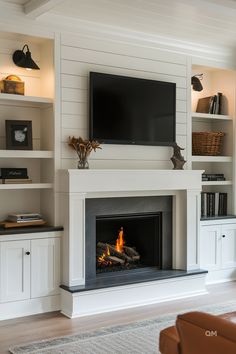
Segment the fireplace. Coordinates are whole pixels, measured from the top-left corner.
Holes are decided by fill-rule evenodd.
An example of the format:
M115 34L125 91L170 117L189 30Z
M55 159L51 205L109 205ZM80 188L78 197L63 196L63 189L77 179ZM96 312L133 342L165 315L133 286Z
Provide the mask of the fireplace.
M107 272L111 272L135 269L151 266L161 269L161 255L162 233L162 212L156 213L145 213L96 217L96 273L99 274Z
M85 269L86 281L108 277L119 278L121 275L127 278L137 277L144 272L149 277L151 272L155 277L157 271L172 269L172 196L152 196L150 197L99 198L86 200L86 208Z
M206 293L205 284L206 271L199 270L199 212L202 171L190 170L97 170L64 170L60 172L60 180L61 220L64 226L64 237L62 238L63 258L61 297L62 313L71 318L76 317L123 309ZM97 220L104 218L122 218L116 228L116 234L112 240L116 241L118 232L123 228L126 245L130 242L123 216L133 217L142 214L149 214L161 216L161 238L160 245L161 251L160 264L146 266L146 261L142 268L118 271L97 273L96 260L97 230ZM140 253L137 245L133 245Z

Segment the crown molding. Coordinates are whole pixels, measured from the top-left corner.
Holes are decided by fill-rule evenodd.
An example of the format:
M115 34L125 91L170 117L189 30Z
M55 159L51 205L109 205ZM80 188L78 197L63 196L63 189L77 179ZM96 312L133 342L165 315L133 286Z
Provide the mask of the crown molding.
M27 17L24 13L22 6L4 3L0 1L0 30L4 32L21 33L26 35L30 33L31 35L48 38L54 38L56 33L61 33L61 32L77 34L85 37L105 39L110 41L134 45L138 45L143 47L154 48L187 55L193 57L195 62L207 60L214 66L225 67L235 69L236 65L235 48L207 45L186 41L170 37L135 31L116 26L111 26L93 22L71 18L50 13L45 13L35 20Z
M89 21L70 18L68 22L68 17L54 14L46 14L40 20L46 24L50 22L50 25L60 31L70 33L86 36L92 38L100 38L121 43L140 45L146 47L156 48L192 56L196 59L199 58L214 62L220 66L223 66L235 68L235 52L234 48L217 46L204 45L197 43L181 40L171 37L157 35L149 33L134 31L120 27L106 25Z

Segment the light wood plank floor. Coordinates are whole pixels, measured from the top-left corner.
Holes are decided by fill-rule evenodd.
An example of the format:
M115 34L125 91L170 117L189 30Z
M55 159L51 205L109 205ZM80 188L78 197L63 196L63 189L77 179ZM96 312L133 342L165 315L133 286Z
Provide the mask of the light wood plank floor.
M168 302L149 306L145 306L127 310L120 311L78 319L71 320L65 317L58 312L49 313L40 315L36 315L12 320L0 321L0 354L4 354L9 353L8 348L13 345L26 343L39 340L44 339L94 330L104 327L123 324L136 321L154 318L160 315L176 312L184 312L194 307L223 303L236 300L236 282L226 283L208 286L209 294L185 299Z

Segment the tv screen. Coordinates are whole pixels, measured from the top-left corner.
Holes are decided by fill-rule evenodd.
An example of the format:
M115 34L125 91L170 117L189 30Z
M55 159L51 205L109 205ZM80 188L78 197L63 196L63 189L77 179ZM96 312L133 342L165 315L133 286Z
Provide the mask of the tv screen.
M169 145L175 141L176 93L176 84L172 83L121 76L92 72L90 72L90 139L95 139L102 143L125 144L154 145Z

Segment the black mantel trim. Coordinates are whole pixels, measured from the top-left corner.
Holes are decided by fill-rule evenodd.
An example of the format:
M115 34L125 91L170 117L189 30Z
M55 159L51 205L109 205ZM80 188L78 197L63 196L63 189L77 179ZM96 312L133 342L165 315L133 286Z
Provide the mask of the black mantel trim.
M0 236L6 235L19 234L37 233L44 232L63 231L63 227L61 226L48 226L42 225L44 226L35 226L15 228L11 228L5 229L2 227L0 229Z

